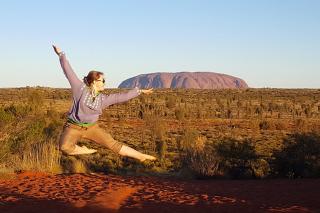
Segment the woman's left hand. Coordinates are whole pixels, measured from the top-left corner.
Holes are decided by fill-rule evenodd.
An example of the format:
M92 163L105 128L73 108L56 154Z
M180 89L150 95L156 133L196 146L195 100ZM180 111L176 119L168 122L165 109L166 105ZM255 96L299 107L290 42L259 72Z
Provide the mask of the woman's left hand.
M144 94L149 94L153 93L153 88L149 89L141 89L141 93Z

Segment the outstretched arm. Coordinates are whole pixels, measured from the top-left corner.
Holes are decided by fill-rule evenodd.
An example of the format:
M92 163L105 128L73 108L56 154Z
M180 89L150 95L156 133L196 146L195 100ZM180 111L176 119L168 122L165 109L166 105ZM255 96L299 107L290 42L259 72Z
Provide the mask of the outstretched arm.
M78 88L81 84L82 82L77 76L73 70L66 57L65 53L62 51L57 46L53 45L54 50L55 52L59 57L60 63L64 73L70 84L72 89L74 89Z
M137 87L133 89L126 93L119 93L107 95L103 95L103 98L102 102L103 108L118 103L126 102L127 101L138 96L143 93L146 94L151 94L153 91L152 87L151 89L143 90L145 89L138 89Z

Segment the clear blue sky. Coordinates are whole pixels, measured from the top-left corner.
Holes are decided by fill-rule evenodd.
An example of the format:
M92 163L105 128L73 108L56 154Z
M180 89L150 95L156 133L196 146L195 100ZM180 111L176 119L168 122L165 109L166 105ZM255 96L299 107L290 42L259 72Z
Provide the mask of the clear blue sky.
M314 0L193 0L158 0L70 1L62 0L48 1L36 1L0 0L0 24L1 28L0 39L0 87L42 86L57 87L69 87L68 83L62 72L57 58L50 44L55 43L65 51L76 73L82 78L89 70L95 69L106 73L107 87L116 87L124 80L139 74L155 72L210 71L224 73L242 78L252 87L303 88L320 88L320 0Z

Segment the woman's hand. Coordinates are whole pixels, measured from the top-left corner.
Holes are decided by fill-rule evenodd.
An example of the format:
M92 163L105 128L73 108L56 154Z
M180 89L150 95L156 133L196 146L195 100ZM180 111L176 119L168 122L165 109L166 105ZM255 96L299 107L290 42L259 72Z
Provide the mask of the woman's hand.
M143 89L139 90L141 91L141 94L149 94L153 93L153 88L149 89Z
M56 54L59 56L61 52L62 52L60 48L54 45L52 45Z

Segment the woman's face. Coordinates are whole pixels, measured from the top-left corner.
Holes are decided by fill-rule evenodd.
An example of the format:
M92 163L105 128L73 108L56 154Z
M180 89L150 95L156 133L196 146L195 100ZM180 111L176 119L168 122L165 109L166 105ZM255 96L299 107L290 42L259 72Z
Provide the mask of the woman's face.
M102 75L100 75L98 79L94 81L93 85L95 89L95 90L99 92L104 90L105 82L104 76Z

